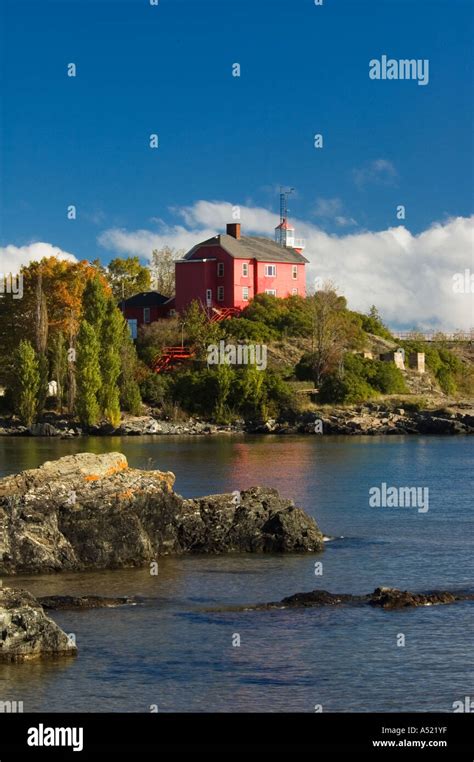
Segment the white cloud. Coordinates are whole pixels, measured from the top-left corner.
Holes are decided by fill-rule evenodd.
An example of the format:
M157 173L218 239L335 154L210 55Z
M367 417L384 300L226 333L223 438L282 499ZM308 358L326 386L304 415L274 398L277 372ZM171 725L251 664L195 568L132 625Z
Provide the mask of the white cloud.
M292 218L297 234L306 238L305 255L309 261L307 268L309 287L316 277L335 282L346 297L351 308L365 312L375 303L388 325L396 327L455 330L469 330L474 323L471 294L454 293L452 277L468 268L473 269L473 242L474 220L473 216L469 218L460 217L434 224L416 236L403 226L375 232L366 231L343 235L329 235L314 224ZM188 249L197 243L225 229L225 223L232 220L232 203L202 200L191 206L173 211L183 217L184 225L169 226L158 223L157 231L112 229L104 231L98 239L102 245L117 252L149 258L153 249L168 245L177 249ZM259 207L241 206L242 234L273 237L278 215Z
M398 172L392 162L386 159L379 158L369 163L363 167L354 169L352 173L355 185L360 189L369 184L383 185L390 186L395 185L398 177Z
M343 208L342 201L338 198L324 198L320 197L316 199L316 204L313 213L315 217L324 219L333 220L338 226L343 227L357 225L357 221L353 217L348 217L342 214Z
M336 224L341 227L353 226L358 224L356 220L353 218L349 218L344 216L338 215L335 218L335 220Z
M147 259L151 259L151 255L154 249L160 249L167 246L180 250L187 251L198 242L217 234L219 228L209 229L202 227L189 230L181 225L170 226L162 224L157 232L144 229L130 231L120 228L112 228L105 231L98 237L99 244L105 248L114 252L114 255L138 256Z
M313 212L316 217L329 218L333 218L336 214L342 210L342 201L338 198L326 198L318 197L316 200L316 204Z
M44 258L54 256L62 260L67 260L73 262L77 261L75 256L49 243L41 242L35 242L33 243L18 247L13 245L8 245L4 247L0 247L0 273L5 274L17 274L22 266L34 261L39 261Z

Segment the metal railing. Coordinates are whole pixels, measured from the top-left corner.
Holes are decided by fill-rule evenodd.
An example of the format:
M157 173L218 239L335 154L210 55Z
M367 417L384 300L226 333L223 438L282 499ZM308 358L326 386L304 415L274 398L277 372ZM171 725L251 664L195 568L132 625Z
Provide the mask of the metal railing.
M425 341L435 341L474 342L474 328L469 331L463 331L447 332L431 330L432 331L418 331L414 330L410 331L393 331L392 334L395 338L402 340L412 340L421 339Z

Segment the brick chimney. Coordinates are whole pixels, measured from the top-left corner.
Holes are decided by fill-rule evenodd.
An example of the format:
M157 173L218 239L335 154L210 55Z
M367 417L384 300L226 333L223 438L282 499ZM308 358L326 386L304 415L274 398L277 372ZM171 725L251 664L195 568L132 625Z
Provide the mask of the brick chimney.
M241 224L239 223L228 223L226 229L227 235L231 236L238 240L240 240L241 236Z

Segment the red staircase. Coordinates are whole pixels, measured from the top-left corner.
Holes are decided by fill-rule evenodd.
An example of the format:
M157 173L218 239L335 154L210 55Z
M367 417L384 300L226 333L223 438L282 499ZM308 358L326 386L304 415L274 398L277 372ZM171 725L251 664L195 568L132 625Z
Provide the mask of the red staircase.
M228 307L220 309L212 308L212 314L210 318L210 323L222 322L220 321L234 317L240 314L240 310L237 308Z
M155 373L160 373L172 370L179 364L188 360L194 357L195 353L190 347L164 347L160 356L155 359L152 369Z
M161 354L155 360L152 366L152 370L157 373L167 372L172 370L178 365L195 357L195 350L190 347L178 346L164 347ZM210 323L216 323L239 315L241 311L237 308L227 307L225 308L212 308L212 314L209 318Z

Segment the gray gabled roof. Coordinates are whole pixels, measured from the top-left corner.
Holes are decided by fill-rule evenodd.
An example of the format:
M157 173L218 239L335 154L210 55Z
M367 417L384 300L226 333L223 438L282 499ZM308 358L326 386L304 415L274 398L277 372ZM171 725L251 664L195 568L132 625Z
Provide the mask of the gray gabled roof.
M255 259L258 261L275 263L282 262L301 264L309 262L305 257L292 248L286 248L267 238L243 236L239 239L236 239L232 236L225 234L216 236L198 244L185 255L186 260L191 259L194 253L202 246L213 246L222 247L231 257L239 259Z

